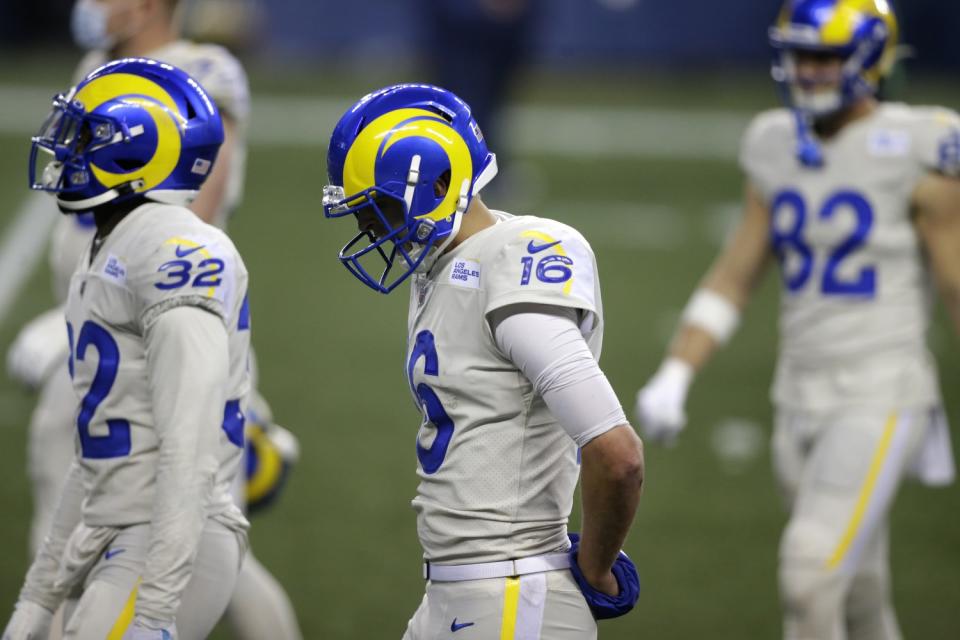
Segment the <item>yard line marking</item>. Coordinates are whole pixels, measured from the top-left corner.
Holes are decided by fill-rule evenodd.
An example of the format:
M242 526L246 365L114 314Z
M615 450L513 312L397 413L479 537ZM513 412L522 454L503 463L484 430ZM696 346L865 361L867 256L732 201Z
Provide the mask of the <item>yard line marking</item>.
M594 105L564 105L524 104L507 108L504 139L510 141L513 152L522 155L541 155L584 159L607 158L648 158L733 160L736 156L740 137L752 115L743 111L704 109L689 110L613 107ZM258 95L253 100L252 125L249 130L250 144L257 146L325 147L334 124L353 100L339 97ZM28 135L36 131L40 123L37 113L49 108L52 90L40 87L23 85L0 85L0 102L5 106L0 112L0 134Z

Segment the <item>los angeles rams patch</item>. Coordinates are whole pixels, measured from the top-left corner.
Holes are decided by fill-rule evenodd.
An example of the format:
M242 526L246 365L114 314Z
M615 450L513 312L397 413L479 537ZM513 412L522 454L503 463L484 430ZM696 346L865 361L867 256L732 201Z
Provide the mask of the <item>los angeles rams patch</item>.
M103 268L102 273L105 278L113 281L121 285L125 285L127 272L125 264L113 254L109 254L106 262Z
M876 130L870 133L868 140L868 150L871 155L877 157L900 157L908 154L911 146L911 139L908 132L900 130Z
M451 269L449 279L450 283L459 286L476 289L480 287L480 280L481 272L479 263L471 260L454 260Z

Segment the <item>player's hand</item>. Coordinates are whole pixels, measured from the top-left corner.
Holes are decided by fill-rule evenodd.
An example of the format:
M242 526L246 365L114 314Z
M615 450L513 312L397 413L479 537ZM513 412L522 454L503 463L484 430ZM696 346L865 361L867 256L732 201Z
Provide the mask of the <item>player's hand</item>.
M579 534L568 533L572 545L569 551L571 563L570 570L594 617L599 620L623 616L635 607L640 591L639 575L634 564L624 552L620 551L608 576L597 578L596 582L587 580L579 565Z
M690 364L677 358L668 358L644 387L639 390L636 397L635 413L645 439L661 444L672 445L687 422L684 406L694 372Z
M51 624L53 613L40 605L26 600L19 600L15 606L15 610L2 635L2 640L47 640Z
M289 430L275 423L271 423L266 429L266 436L276 448L284 462L292 466L298 461L300 450L299 442L296 436Z
M620 590L615 576L611 570L601 576L593 577L588 576L584 573L584 577L587 581L595 590L610 596L615 597L619 595ZM581 571L582 574L582 566Z
M136 616L133 622L128 628L121 640L177 640L177 635L176 628L174 623L164 623Z
M10 376L31 388L36 388L42 385L59 364L66 361L69 354L68 339L63 309L59 307L39 315L22 328L7 353L7 368Z

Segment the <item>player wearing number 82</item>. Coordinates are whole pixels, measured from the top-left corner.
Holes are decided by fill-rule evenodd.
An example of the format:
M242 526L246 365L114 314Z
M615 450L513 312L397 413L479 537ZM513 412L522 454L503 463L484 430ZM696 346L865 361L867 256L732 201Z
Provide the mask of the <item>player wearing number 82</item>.
M782 87L787 107L758 115L745 134L739 159L746 174L745 212L737 230L689 302L666 361L637 396L637 412L648 440L672 442L685 424L684 403L693 375L734 332L741 311L773 257L779 262L781 279L780 350L772 393L777 412L773 446L777 476L791 515L781 541L779 570L785 637L792 640L895 639L901 637L890 597L887 516L900 480L912 472L929 484L952 482L954 467L934 362L925 344L934 272L958 334L960 330L960 120L951 110L878 102L878 83L893 65L898 23L885 0L788 0L769 35L776 55L772 74Z
M403 635L408 640L441 638L578 640L597 637L595 618L623 615L635 604L639 588L635 569L621 550L639 498L643 459L639 441L599 366L603 316L595 258L585 239L571 227L548 219L489 210L477 194L496 172L496 164L467 105L449 91L426 85L397 85L367 95L344 115L333 132L328 157L329 185L323 206L327 217L355 219L360 233L341 250L340 259L354 276L384 294L411 279L406 371L412 398L422 418L416 444L420 482L413 504L425 561L426 594ZM582 453L583 513L582 539L571 546L566 529L578 475L578 445Z

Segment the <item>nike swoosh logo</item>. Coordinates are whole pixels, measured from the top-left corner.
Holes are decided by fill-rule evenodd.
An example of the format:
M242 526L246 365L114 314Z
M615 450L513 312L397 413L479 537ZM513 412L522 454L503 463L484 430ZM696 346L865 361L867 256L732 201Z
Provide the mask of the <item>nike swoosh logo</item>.
M104 554L104 558L108 560L126 551L122 548L120 549L113 549L109 550Z
M530 254L534 254L552 247L561 243L561 240L553 241L555 242L539 245L535 245L533 239L528 243L527 250Z
M458 624L455 617L450 628L451 632L455 632L467 627L474 626L475 623L471 622Z
M176 255L179 259L187 256L203 248L206 245L201 245L196 247L188 248L178 245L175 250Z

